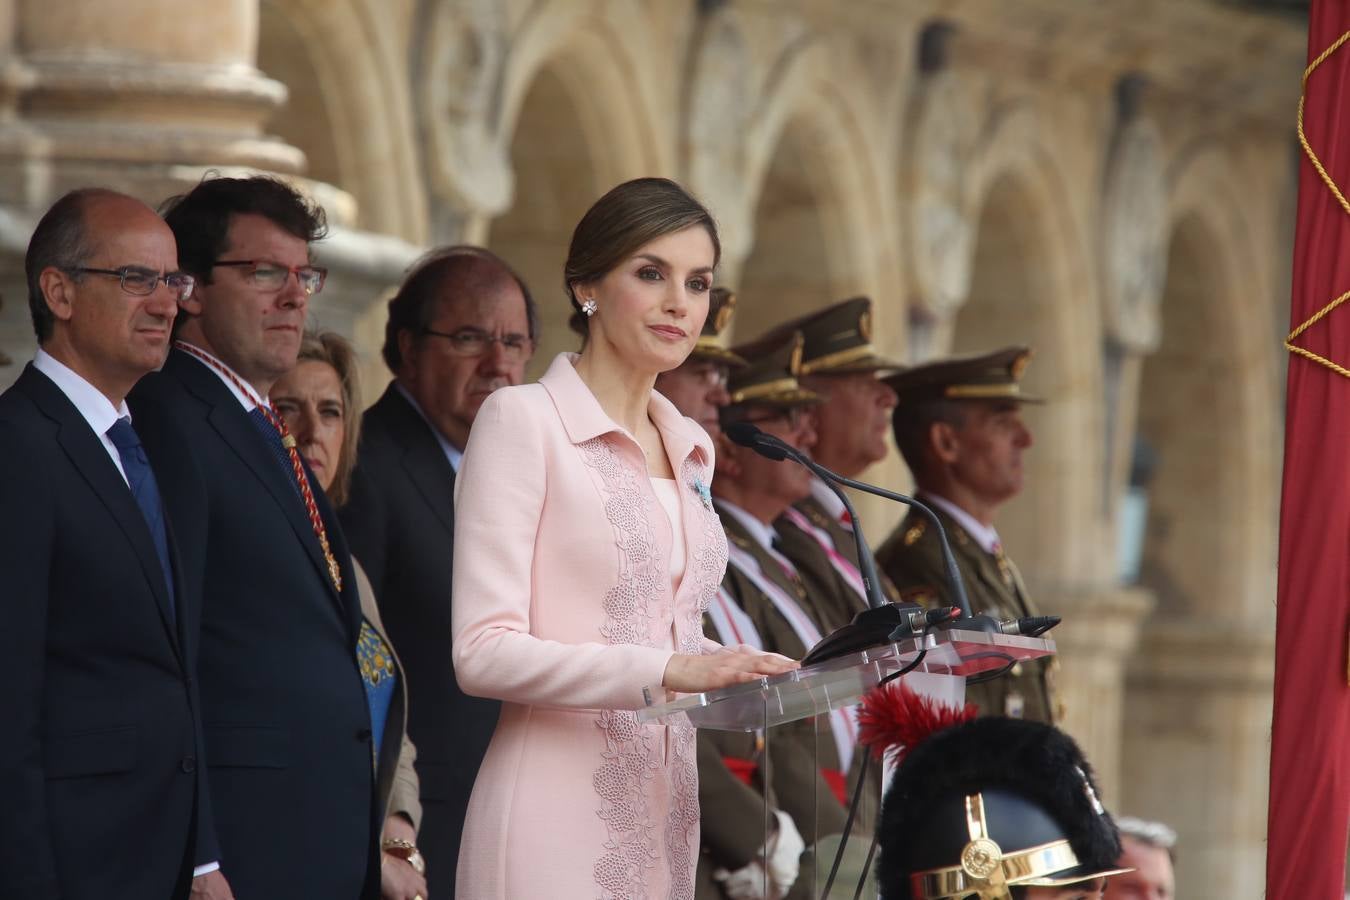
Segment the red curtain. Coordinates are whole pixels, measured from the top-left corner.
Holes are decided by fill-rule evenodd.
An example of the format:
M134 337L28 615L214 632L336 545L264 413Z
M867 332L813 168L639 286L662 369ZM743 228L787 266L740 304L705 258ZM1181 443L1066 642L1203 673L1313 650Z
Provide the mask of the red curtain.
M1276 664L1268 829L1267 900L1339 900L1343 897L1350 802L1350 689L1347 685L1347 635L1350 628L1350 378L1317 361L1292 353L1289 361L1282 505L1280 524ZM1291 329L1295 329L1350 288L1350 216L1305 155L1301 161L1293 275ZM1308 143L1342 193L1350 197L1350 45L1349 41L1310 72L1305 87L1304 130ZM1350 370L1350 303L1349 299L1292 340L1294 344ZM1343 0L1313 0L1310 11L1309 64L1350 30L1350 4Z

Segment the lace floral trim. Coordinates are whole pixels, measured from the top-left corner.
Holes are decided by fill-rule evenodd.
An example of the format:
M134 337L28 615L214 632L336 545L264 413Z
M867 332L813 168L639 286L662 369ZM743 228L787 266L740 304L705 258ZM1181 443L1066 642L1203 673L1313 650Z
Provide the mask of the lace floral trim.
M676 900L693 900L692 874L698 853L699 831L698 784L695 729L683 718L668 725L672 750L667 769L670 805L665 834L667 852L671 861L672 879L670 896ZM686 577L694 579L693 601L674 611L679 652L693 654L702 652L702 619L720 584L725 570L727 555L725 534L715 512L700 503L691 505L701 519L702 531ZM702 480L703 467L689 457L682 465L680 483L690 485Z
M602 803L598 814L607 827L607 840L592 870L603 900L640 900L647 897L647 872L659 861L649 799L651 784L661 770L661 729L640 726L633 711L604 710L597 721L606 741L601 764L592 781ZM649 623L652 599L662 595L666 575L656 563L655 539L636 474L621 462L605 438L596 438L579 445L586 463L597 471L604 485L606 515L613 527L619 551L619 581L605 594L602 634L610 644L655 646Z
M592 778L602 804L598 813L608 832L603 852L594 865L594 875L604 900L639 900L648 896L648 871L660 862L649 795L656 779L664 776L669 807L663 834L672 900L694 900L693 874L698 853L699 817L695 729L684 719L662 729L639 726L634 712L605 710L596 721L606 740L601 765ZM619 551L618 582L605 594L601 633L610 644L660 645L651 622L665 623L652 604L669 595L668 571L657 558L656 541L638 473L622 463L611 444L602 437L580 444L585 461L598 473L604 486L604 510L613 528ZM727 559L725 536L716 513L700 504L684 504L701 518L702 529L690 559L688 600L672 612L677 651L694 654L701 651L703 615L720 585ZM684 460L679 484L692 484L705 474L696 460ZM668 756L663 760L662 737L669 739Z

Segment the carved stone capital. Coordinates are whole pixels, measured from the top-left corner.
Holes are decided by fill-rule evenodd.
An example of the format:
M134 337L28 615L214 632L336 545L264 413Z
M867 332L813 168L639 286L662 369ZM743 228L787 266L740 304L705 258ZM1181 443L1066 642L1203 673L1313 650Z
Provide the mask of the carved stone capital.
M133 64L123 59L87 59L51 51L27 56L6 82L16 93L24 111L22 126L0 134L0 153L21 158L53 158L100 166L111 164L172 164L183 163L260 168L283 173L298 173L306 164L302 151L264 133L264 123L286 99L286 87L250 67L162 62Z
M1122 125L1116 135L1107 160L1101 219L1101 252L1103 281L1104 319L1109 337L1127 350L1146 354L1157 348L1161 335L1160 304L1165 278L1168 225L1167 189L1160 134L1150 120L1137 118Z
M741 138L749 131L754 113L753 70L743 36L724 9L703 22L692 60L684 107L687 118L683 154L689 184L699 196L709 202L719 222L723 243L723 273L738 267L753 247L754 211L748 192L746 141Z
M902 173L903 196L908 197L909 237L906 265L920 303L939 317L951 314L965 302L971 285L973 255L977 224L974 217L975 191L970 179L971 163L977 145L981 116L979 101L971 85L956 71L942 70L920 79L911 101L905 129L909 149L901 158L907 161Z
M423 30L417 54L417 102L425 170L435 200L466 212L494 216L508 210L513 199L514 183L508 140L500 133L501 96L508 38L502 10L493 3L473 2L456 5L437 4Z

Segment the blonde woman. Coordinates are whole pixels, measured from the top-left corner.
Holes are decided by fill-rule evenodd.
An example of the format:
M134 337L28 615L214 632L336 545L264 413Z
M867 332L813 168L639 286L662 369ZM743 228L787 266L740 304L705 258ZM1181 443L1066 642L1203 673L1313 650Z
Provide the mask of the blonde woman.
M415 749L405 735L407 695L406 678L383 628L372 588L360 566L353 560L363 617L357 651L371 715L375 750L377 806L384 818L381 859L381 900L428 900L421 856L415 844L421 813L418 782L414 767ZM270 393L271 404L297 441L298 450L335 509L345 502L354 463L360 416L356 405L359 394L355 352L345 339L331 331L304 335L296 366L278 380Z

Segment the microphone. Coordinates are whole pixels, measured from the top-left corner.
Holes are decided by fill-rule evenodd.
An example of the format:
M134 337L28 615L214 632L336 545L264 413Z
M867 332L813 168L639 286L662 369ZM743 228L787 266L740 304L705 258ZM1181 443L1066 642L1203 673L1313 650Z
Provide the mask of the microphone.
M810 457L778 438L764 432L752 423L742 421L734 423L722 430L736 444L747 447L770 460L779 461L790 458L817 474L841 501L854 522L854 536L860 571L866 590L869 607L876 609L885 607L888 603L881 591L873 557L863 537L861 523L848 497L835 483L840 477L815 463Z
M1058 625L1062 621L1060 616L1030 616L1013 619L999 620L984 614L974 616L943 618L932 626L938 630L952 630L981 631L1016 636L1038 637Z
M953 623L960 615L960 609L953 607L926 609L914 604L888 603L884 606L870 608L857 613L850 623L823 637L801 660L803 667L921 634L933 627Z
M905 504L921 512L934 527L941 547L948 583L964 618L972 618L971 606L943 525L931 508L914 498L842 476L818 464L808 456L775 436L766 433L751 423L742 421L723 427L723 433L735 443L753 450L763 456L778 461L790 458L809 469L823 480L843 503L854 523L854 534L862 576L867 587L869 604L875 608L887 603L880 591L872 555L863 537L861 523L841 485ZM907 635L897 634L896 639Z

